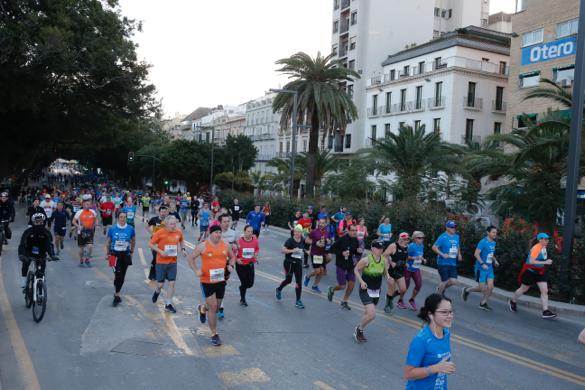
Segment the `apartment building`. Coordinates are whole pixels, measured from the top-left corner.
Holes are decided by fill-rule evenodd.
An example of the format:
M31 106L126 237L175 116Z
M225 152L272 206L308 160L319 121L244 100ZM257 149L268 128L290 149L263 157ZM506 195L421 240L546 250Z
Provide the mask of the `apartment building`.
M192 140L199 142L212 142L218 145L224 145L228 134L230 126L225 125L232 120L236 120L236 125L245 115L245 105L233 106L224 106L220 105L215 108L211 109L209 113L196 119L190 121L190 131L192 135Z
M554 81L571 91L573 85L579 10L579 0L523 0L519 6L518 12L512 15L512 24L515 35L511 40L510 80L507 99L509 103L505 130L510 131L515 128L523 128L526 124L524 120L528 117L535 122L550 108L557 109L561 107L550 100L540 99L523 100L527 92L534 88L542 85L540 79L546 78Z
M367 106L365 124L367 141L365 146L370 146L373 140L385 137L391 132L397 132L400 127L407 125L417 128L425 125L425 131L440 132L443 140L463 145L466 141L480 143L487 136L501 131L506 115L505 91L507 86L510 43L510 35L473 26L446 33L441 37L391 55L383 62L381 74L369 79L366 94Z
M263 96L252 100L246 103L245 122L244 134L251 138L258 151L258 153L253 170L260 172L272 171L273 169L267 166L267 162L278 156L277 150L278 140L278 136L280 129L280 113L273 113L272 104L276 94L272 93L268 93Z
M368 138L365 130L366 112L366 89L369 78L381 75L380 64L388 55L429 41L456 29L470 25L487 26L489 11L489 0L419 0L399 1L377 0L333 0L332 33L332 50L345 66L358 72L362 78L341 86L353 97L358 110L359 119L350 124L343 139L338 135L327 143L337 152L352 153L365 146Z

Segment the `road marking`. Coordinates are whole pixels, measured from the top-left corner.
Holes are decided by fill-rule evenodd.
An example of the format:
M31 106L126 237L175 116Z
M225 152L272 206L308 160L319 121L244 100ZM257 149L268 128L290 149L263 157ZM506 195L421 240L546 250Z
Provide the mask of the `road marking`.
M7 327L10 339L16 358L20 373L26 389L31 390L41 390L39 381L31 358L13 313L12 308L5 289L3 275L0 271L0 308ZM0 255L0 269L2 269L2 262L3 258Z
M144 267L147 267L147 263L145 259L144 253L142 248L138 248L139 257L141 262Z
M248 368L250 369L245 369L238 372L222 372L218 374L218 376L226 387L233 387L238 386L242 384L263 383L270 381L270 379L267 374L263 372L260 368Z
M313 382L313 384L318 388L322 390L335 390L335 388L321 381L318 380Z
M231 356L235 356L240 355L239 351L231 345L227 344L224 344L220 347L214 346L204 347L203 353L208 357L213 358Z

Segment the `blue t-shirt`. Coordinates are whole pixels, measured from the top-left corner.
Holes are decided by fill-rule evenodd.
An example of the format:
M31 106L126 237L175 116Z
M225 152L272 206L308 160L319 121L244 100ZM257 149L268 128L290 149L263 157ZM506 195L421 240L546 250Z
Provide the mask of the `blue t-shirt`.
M392 231L392 225L390 224L380 224L378 228L378 232L382 234L381 239L386 242L389 242L390 240L391 235Z
M121 211L125 212L127 215L127 223L131 225L134 225L134 220L136 212L136 206L132 205L132 206L125 205L122 209Z
M52 218L54 222L55 231L57 230L55 229L66 227L67 223L67 219L70 218L64 208L62 211L54 210L51 218Z
M442 359L446 357L450 360L451 356L450 343L450 334L449 329L445 328L443 332L443 338L439 339L434 336L429 326L425 326L411 341L406 361L406 365L420 368L430 366L439 363ZM406 386L406 390L447 390L447 374L441 373L437 373L422 379L414 380L408 380Z
M460 247L460 238L458 234L451 236L445 232L440 235L434 244L434 246L437 246L440 252L444 254L448 254L450 258L446 259L441 256L437 256L437 264L443 266L457 266L457 259Z
M493 268L493 259L495 251L496 243L495 241L491 241L486 237L478 242L477 248L480 252L480 256L484 264L488 265L489 269ZM476 260L475 268L477 270L475 271L483 269L480 263Z
M317 214L317 218L320 219L326 219L327 221L328 217L328 213L324 212L320 212Z
M211 210L206 210L204 209L200 211L200 225L203 226L207 226L209 225L210 211Z
M250 211L247 216L246 219L246 223L252 226L253 230L260 230L262 224L265 220L265 214L261 212Z
M338 212L334 214L334 219L339 222L345 218L345 213L341 211L338 211Z
M132 239L135 235L135 229L131 225L127 224L123 227L121 227L117 224L109 228L107 235L111 240L110 250L117 252L124 252L129 253L131 249L130 243Z
M181 199L179 203L180 207L180 210L184 212L187 212L190 207L190 203L192 203L188 200L184 199L182 201Z
M422 258L424 254L424 248L423 244L418 244L413 242L408 245L408 257L418 257ZM419 270L423 260L407 260L407 267L408 271L414 272Z

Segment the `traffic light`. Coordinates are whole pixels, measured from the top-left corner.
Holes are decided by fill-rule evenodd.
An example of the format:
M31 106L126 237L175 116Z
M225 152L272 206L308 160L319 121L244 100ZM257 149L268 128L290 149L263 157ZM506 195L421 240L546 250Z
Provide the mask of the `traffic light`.
M133 162L135 157L134 152L129 152L128 155L128 160L129 162Z

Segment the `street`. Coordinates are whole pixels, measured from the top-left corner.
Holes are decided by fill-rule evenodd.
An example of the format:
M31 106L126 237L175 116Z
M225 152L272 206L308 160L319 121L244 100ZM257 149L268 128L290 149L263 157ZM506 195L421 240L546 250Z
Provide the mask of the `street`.
M303 289L304 311L294 308L294 287L285 287L281 302L275 301L274 290L281 278L282 256L279 251L288 234L276 229L260 236L261 252L254 286L248 293L249 308L239 306L238 281L236 274L229 280L225 302L225 319L218 324L224 344L220 347L210 346L208 324L202 325L194 312L201 299L200 284L184 258L180 258L175 301L178 313L164 313L162 298L156 305L151 302L152 288L146 277L151 258L145 224L137 219L137 248L122 291L123 302L116 308L112 308L113 274L105 262L104 236L98 227L92 268L78 267L76 242L68 236L59 261L47 264L48 307L45 318L38 324L33 321L31 311L25 308L20 282L20 264L16 246L25 227L24 211L18 208L13 237L0 258L0 336L0 381L2 389L126 389L186 388L227 389L404 389L403 369L409 342L421 326L414 311L395 309L392 315L386 315L380 302L376 319L366 330L367 343L357 344L351 335L363 311L356 290L350 300L351 311L342 310L339 305L340 291L331 303L327 301L326 288L334 283L335 264L328 265L329 273L321 283L322 295ZM479 296L475 293L463 304L457 287L446 293L452 299L456 313L452 330L452 350L457 372L449 378L450 389L585 389L585 346L576 343L577 334L585 325L585 320L564 316L549 321L541 319L537 311L520 306L518 313L511 313L504 301L492 300L493 313L478 310ZM423 280L423 289L417 301L419 307L436 286L435 281ZM185 236L191 247L195 240L195 230L188 226Z

